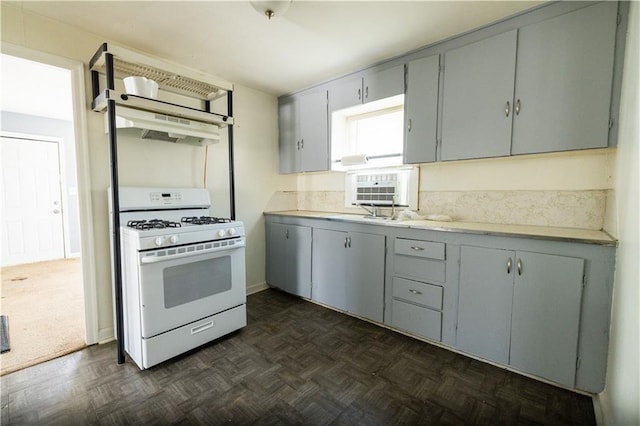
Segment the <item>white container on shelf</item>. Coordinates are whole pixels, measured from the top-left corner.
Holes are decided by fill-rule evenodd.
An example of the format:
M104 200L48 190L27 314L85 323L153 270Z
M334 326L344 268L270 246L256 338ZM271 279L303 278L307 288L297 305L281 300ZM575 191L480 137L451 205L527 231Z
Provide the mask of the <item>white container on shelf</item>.
M131 76L123 78L126 93L153 99L157 98L158 90L158 83L151 79L145 77L137 76Z

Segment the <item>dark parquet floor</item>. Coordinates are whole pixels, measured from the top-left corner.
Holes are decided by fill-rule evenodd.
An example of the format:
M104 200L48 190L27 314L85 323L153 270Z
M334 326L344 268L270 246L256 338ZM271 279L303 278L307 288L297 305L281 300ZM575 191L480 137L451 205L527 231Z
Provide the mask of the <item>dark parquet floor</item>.
M451 352L273 290L268 290L248 297L248 326L242 330L145 371L140 371L130 359L123 365L116 365L115 343L99 345L2 377L2 424L98 424L139 425L166 424L222 424L383 425L392 424L511 425L562 424L587 425L596 424L591 398L557 388Z

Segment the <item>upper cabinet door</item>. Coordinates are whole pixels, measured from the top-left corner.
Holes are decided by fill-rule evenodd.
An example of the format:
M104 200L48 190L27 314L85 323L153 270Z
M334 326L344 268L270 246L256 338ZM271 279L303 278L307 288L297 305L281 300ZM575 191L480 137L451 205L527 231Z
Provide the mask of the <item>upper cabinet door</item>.
M608 140L617 14L617 2L603 2L586 8L521 28L519 33L518 48L514 127L512 154L520 154L606 147Z
M436 159L438 91L439 65L439 55L418 59L407 63L407 87L405 97L405 132L404 163L421 163L434 162Z
M363 79L363 103L371 102L393 96L399 95L404 93L404 65L399 65L392 68L387 69L370 74L365 75Z
M280 173L294 173L300 170L298 149L299 133L299 127L297 103L294 97L280 98L278 119L279 127L279 157Z
M299 99L300 131L300 155L301 171L321 171L329 169L328 126L327 91L320 91L303 94Z
M504 156L510 155L517 31L513 30L446 52L444 58L443 121L441 159L446 160Z
M361 104L362 102L362 79L361 75L356 77L346 77L336 81L331 85L330 92L330 98L329 103L331 112Z

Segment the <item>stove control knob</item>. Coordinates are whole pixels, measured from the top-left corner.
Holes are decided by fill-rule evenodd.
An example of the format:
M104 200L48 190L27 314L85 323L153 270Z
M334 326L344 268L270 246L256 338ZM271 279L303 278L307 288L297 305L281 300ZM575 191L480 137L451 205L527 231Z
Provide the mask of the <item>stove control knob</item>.
M170 242L173 244L175 244L179 241L179 237L176 235L172 235L170 238Z
M222 237L221 238L225 236L225 231L223 230L219 230L217 233L218 237Z
M229 236L232 236L236 234L236 232L235 228L230 228L227 232Z
M164 244L165 240L165 238L163 237L157 237L155 240L156 247L157 246L162 246Z

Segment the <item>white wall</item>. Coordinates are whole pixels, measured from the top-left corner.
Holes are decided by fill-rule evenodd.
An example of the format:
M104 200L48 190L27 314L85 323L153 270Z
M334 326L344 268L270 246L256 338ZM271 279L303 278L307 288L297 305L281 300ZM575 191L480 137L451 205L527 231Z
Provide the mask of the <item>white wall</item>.
M505 190L604 190L613 188L614 161L616 154L616 149L591 150L472 160L441 162L420 165L420 191L472 191ZM298 191L337 191L344 190L344 178L342 172L320 172L298 175Z
M245 222L247 234L247 287L258 286L264 283L264 228L262 213L276 189L295 188L295 177L277 175L277 101L274 96L236 85L234 98L237 218ZM107 202L107 189L109 185L109 165L108 146L104 132L103 115L89 110L90 99L86 99L88 136L86 143L89 148L95 253L96 290L98 302L98 325L101 340L111 336L113 324ZM119 147L120 185L138 185L203 186L204 149L152 141L149 145L123 140ZM70 26L23 11L17 6L1 2L1 40L15 45L87 63L104 39ZM206 185L210 189L216 214L228 212L228 198L226 189L228 182L226 137L219 143L208 148L208 169ZM87 97L91 93L89 73L85 75Z
M640 66L638 53L640 49L640 3L631 1L626 48L620 114L619 145L618 149L615 198L617 202L617 229L612 230L617 236L619 240L613 298L613 307L606 388L600 399L604 417L604 423L608 425L640 425L640 292L639 205L640 185L638 172L640 165L639 143L640 93Z

